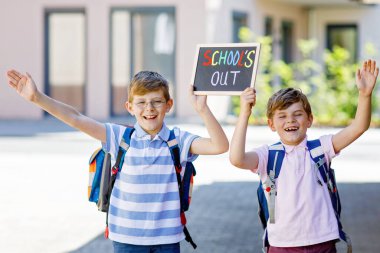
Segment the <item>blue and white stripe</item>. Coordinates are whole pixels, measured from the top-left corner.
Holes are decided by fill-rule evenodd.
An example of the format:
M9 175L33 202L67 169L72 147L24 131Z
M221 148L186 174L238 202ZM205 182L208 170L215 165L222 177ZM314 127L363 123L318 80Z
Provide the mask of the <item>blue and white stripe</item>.
M112 192L109 215L109 238L118 242L139 245L150 245L174 243L181 241L184 237L182 225L180 219L180 205L177 181L173 163L167 143L170 131L165 124L153 140L137 123L133 134L132 134L130 147L125 156L123 168L118 175ZM107 143L103 143L105 150L111 153L113 164L117 153L119 144L125 129L122 125L106 124L107 134ZM181 151L181 163L184 167L186 162L195 160L197 156L189 153L191 143L197 136L175 128L175 132Z

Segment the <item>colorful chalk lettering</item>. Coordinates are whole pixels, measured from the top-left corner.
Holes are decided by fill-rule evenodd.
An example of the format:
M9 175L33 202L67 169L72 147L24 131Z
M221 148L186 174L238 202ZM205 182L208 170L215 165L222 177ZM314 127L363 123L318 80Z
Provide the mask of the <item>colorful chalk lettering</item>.
M237 43L239 44L200 45L198 46L193 76L193 82L195 94L238 95L247 87L254 86L255 79L257 70L258 60L260 49L260 44L254 43Z
M203 56L202 65L205 66L220 66L224 65L251 68L254 61L256 50L228 50L230 49L224 50L213 50L209 49L204 52Z

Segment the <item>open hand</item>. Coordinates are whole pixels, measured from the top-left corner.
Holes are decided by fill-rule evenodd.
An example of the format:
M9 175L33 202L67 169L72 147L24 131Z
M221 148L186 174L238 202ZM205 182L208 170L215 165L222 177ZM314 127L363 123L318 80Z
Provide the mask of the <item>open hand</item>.
M359 94L366 96L370 96L371 95L376 83L377 77L379 73L379 69L376 65L376 61L372 60L368 60L363 63L363 64L362 68L357 70L356 77L356 82L359 92Z
M11 87L17 91L17 93L25 99L29 101L35 100L34 99L38 91L36 86L31 76L27 73L24 75L15 70L11 70L7 72L8 83Z

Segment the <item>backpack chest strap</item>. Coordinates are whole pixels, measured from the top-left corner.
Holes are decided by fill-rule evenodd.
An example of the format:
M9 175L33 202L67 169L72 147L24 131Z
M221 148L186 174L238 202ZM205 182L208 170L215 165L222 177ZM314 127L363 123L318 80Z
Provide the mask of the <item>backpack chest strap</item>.
M275 208L277 192L276 184L276 180L280 173L283 160L285 155L285 151L283 146L280 142L270 146L268 152L269 152L267 168L267 179L263 184L265 195L267 200L269 217L269 222L273 224L275 223Z
M263 184L264 189L267 200L268 206L269 218L269 222L273 224L274 222L275 224L275 206L277 191L275 183L275 179L274 181L271 177L269 174L266 180Z

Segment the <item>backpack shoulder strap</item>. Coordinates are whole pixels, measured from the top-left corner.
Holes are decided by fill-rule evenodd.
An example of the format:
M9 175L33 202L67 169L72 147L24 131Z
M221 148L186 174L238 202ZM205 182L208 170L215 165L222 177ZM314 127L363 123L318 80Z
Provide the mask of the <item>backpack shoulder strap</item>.
M268 151L269 155L268 157L267 172L270 177L272 173L273 179L275 179L279 176L281 169L283 160L285 156L285 151L284 147L281 142L279 142L269 146L269 150Z
M267 177L266 181L262 185L267 201L269 220L270 223L275 224L275 207L277 192L276 184L276 180L279 175L281 170L282 164L285 154L285 150L283 145L279 142L269 146L268 154L267 173Z
M180 153L180 151L177 139L174 132L174 130L173 128L170 132L169 138L167 142L172 158L173 161L176 168L180 169L180 173L181 172Z
M116 159L115 165L113 166L113 170L117 168L118 170L116 173L120 171L122 167L123 166L125 153L126 153L130 146L131 136L135 129L133 128L127 127L124 132L123 136L119 145L119 148L118 153Z
M184 227L183 231L185 235L185 240L189 242L193 247L195 250L197 246L194 242L186 226L187 220L186 221L184 202L183 198L184 192L184 186L182 181L181 174L182 168L180 160L180 151L177 139L175 135L174 129L173 128L170 132L169 138L167 142L171 155L174 165L176 173L177 181L179 189L180 207L180 212L181 222Z
M328 168L327 161L326 159L319 139L317 139L313 140L307 141L307 147L309 151L310 155L312 159L316 165L324 182L328 184Z

